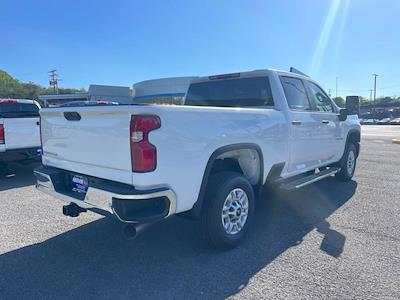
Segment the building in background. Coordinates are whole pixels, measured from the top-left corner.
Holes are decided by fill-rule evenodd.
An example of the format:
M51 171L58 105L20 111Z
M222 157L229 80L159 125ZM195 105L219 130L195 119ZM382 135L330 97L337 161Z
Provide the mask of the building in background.
M371 104L363 105L360 106L360 117L364 119L370 119L375 118L373 119L392 118L396 118L400 117L400 102L386 101L388 102L381 102L375 105Z
M90 85L87 93L83 93L61 94L43 95L39 96L39 100L43 102L44 107L48 107L57 106L68 102L81 101L108 101L117 102L121 104L132 104L133 100L131 91L129 87L116 86L96 85Z
M189 76L187 77L180 77L164 78L144 81L133 84L133 99L134 103L147 104L155 103L160 104L183 104L183 99L185 95L189 85L192 80L199 77Z

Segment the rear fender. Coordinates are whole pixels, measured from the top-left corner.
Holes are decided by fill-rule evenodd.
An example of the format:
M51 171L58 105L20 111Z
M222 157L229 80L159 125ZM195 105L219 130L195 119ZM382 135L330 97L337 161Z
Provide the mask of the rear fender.
M239 143L241 144L236 144L224 146L214 151L210 157L207 163L203 177L199 194L198 198L191 211L191 214L197 218L201 213L208 181L216 159L225 153L235 150L244 150L248 149L255 150L258 154L260 162L260 169L259 180L255 187L254 191L256 196L260 194L262 189L263 183L264 162L262 153L261 149L258 145L250 143Z

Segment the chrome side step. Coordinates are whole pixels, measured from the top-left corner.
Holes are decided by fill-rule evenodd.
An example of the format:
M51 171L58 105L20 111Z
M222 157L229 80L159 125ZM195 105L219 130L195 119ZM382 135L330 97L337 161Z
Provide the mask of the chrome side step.
M331 168L326 169L316 174L309 175L295 180L282 182L280 185L280 188L288 191L298 189L328 177L333 175L339 172L340 168L335 167L331 167Z

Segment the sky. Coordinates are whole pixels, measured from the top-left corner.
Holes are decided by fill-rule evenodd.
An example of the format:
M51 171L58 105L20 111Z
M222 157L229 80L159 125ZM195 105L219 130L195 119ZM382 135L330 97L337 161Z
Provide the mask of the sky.
M92 1L0 0L0 68L23 82L28 80L48 87L48 71L56 68L62 80L59 87L88 88L89 84L98 84L130 86L136 82L149 79L179 76L198 76L273 68L287 70L293 66L320 82L325 89L336 96L336 77L338 82L338 96L361 95L368 98L373 87L373 73L379 74L377 96L400 96L400 0L292 0L238 1L234 0L138 1L131 0L109 1Z

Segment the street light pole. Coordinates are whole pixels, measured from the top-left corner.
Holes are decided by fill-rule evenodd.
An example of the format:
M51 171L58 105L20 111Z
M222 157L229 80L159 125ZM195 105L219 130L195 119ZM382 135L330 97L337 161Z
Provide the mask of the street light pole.
M376 113L376 89L377 77L380 75L376 74L372 74L373 77L374 75L374 116Z
M371 88L370 93L369 103L370 107L370 112L372 115L372 94L373 90Z

